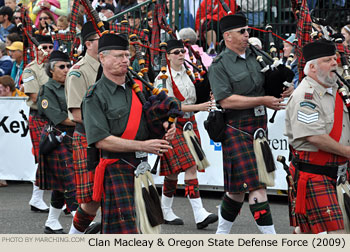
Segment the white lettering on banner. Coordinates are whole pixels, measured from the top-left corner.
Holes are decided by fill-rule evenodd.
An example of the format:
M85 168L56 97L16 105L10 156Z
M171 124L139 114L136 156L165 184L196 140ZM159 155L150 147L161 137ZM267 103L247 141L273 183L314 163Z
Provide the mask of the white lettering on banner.
M25 115L29 118L29 108L26 104L26 97L0 97L0 176L1 179L10 180L25 180L30 181L35 180L36 166L34 161L34 157L32 153L32 144L27 123L23 118L19 111L23 110Z

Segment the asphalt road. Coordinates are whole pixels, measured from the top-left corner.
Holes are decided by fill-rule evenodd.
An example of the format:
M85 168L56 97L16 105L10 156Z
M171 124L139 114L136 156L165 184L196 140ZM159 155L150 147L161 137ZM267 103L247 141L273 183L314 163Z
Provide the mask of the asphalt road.
M0 187L0 234L43 234L44 226L47 217L47 213L36 213L31 211L28 203L30 199L32 191L32 185L28 182L19 182L9 181L9 187ZM203 230L197 230L195 224L191 207L189 201L183 196L183 190L178 190L173 206L174 212L183 219L185 224L181 226L162 225L161 233L168 234L215 234L217 223L212 224ZM286 196L274 196L269 196L270 206L276 231L278 234L291 234L293 230L289 225L287 200ZM231 230L231 234L259 234L247 202L245 202L240 214L237 218ZM210 212L217 213L217 206L220 204L223 193L219 192L209 192L201 191L202 198L204 207ZM72 221L72 216L61 213L60 221L65 231L68 232ZM44 197L46 203L49 204L51 195L49 191L46 191ZM100 212L95 220L100 221Z

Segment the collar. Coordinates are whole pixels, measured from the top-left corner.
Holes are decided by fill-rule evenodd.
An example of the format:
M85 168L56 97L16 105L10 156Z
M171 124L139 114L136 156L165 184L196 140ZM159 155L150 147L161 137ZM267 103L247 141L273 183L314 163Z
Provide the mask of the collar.
M87 62L92 66L92 68L96 70L97 71L99 67L100 63L94 58L87 53L86 53L85 57Z
M126 84L128 81L128 80L122 85L118 85L109 79L103 74L102 75L100 81L101 82L105 85L110 92L110 93L114 94L116 91L118 87L118 86L122 86L126 91Z
M248 48L246 49L245 54L245 58L240 57L239 55L230 49L226 47L224 51L224 53L229 55L229 57L234 61L232 62L236 62L238 57L242 59L247 59L250 54L251 54L251 50Z
M49 78L49 84L57 89L60 89L61 87L65 87L64 86L51 78Z
M175 69L171 68L171 72L174 77L179 74L180 75L184 74L185 72L186 74L186 70L184 66L182 64L180 71L176 71ZM168 71L169 73L169 68Z
M335 96L336 92L336 87L325 88L324 86L320 85L317 81L312 78L308 76L304 77L307 79L309 84L314 88L318 95L319 93L320 97L322 97L327 93L333 96Z

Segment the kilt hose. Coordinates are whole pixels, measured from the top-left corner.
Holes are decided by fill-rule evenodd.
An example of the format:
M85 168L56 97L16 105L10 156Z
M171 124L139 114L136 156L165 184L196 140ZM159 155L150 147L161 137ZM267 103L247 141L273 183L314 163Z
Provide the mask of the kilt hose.
M74 131L72 144L73 150L73 165L75 174L76 192L76 196L78 203L87 203L92 201L93 186L94 176L94 171L88 171L87 166L87 143L86 136L81 133Z
M343 215L337 200L336 184L336 180L324 175L316 175L315 177L308 180L306 186L306 214L295 214L295 205L289 197L289 203L291 207L291 211L289 214L291 226L300 226L301 231L305 233L310 232L315 234L326 231L332 231L344 229ZM297 183L296 179L298 176L298 172L291 162L290 165L290 171L294 181L295 181L295 188L297 188Z
M31 139L33 147L33 154L35 158L35 163L38 163L39 157L39 148L40 136L43 128L47 123L48 122L44 119L36 115L30 115L29 118L29 126Z
M136 214L134 198L134 168L121 160L120 160L106 167L104 178L104 195L102 198L101 206L102 210L102 226L101 233L108 234L137 234L138 232L136 221ZM136 167L140 163L135 159L128 158L127 161Z
M243 193L248 191L252 191L267 187L259 181L256 159L253 147L253 134L258 128L262 128L266 130L267 122L267 117L266 116L254 117L248 117L237 120L229 120L225 122L231 127L227 126L225 132L225 139L222 143L222 147L224 176L224 189L226 192L237 193ZM243 131L250 134L248 135L240 131ZM237 128L238 129L233 129L232 127Z
M165 176L182 172L196 165L195 160L187 144L183 134L183 127L187 121L191 121L193 125L193 129L197 136L200 141L200 137L197 124L193 115L191 118L186 119L178 118L176 124L176 133L173 139L169 141L170 145L174 148L171 150L169 150L161 157L160 170L159 176Z
M71 128L70 130L68 127L60 127L59 130L67 132L67 136L64 137L62 143L55 149L49 154L45 155L39 153L39 162L37 171L36 176L36 183L41 189L46 190L55 190L65 192L70 195L74 194L75 199L75 192L76 188L75 185L74 170L72 162L72 140L70 136L72 136ZM44 127L41 135L40 142L44 140L48 135L47 127ZM56 131L56 135L59 135L60 133Z

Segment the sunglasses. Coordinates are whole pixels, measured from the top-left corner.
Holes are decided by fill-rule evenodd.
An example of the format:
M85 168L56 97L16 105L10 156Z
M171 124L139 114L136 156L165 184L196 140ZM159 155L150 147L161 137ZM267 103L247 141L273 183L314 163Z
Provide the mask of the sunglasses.
M62 65L57 66L58 68L62 70L66 68L69 68L67 69L71 68L71 64L67 64L67 65L64 64Z
M42 49L45 50L49 49L53 49L53 45L49 45L51 46L42 46Z
M171 53L168 54L180 55L178 54L182 53L183 54L187 51L184 49L180 49L182 50L177 50Z
M152 21L153 18L149 18L146 20L151 21Z
M48 20L50 18L48 17L41 17L39 18L40 22L42 20Z
M14 19L21 19L21 17L14 17Z
M243 28L239 30L234 31L237 32L238 32L242 34L245 34L246 30L249 34L251 32L251 28Z

